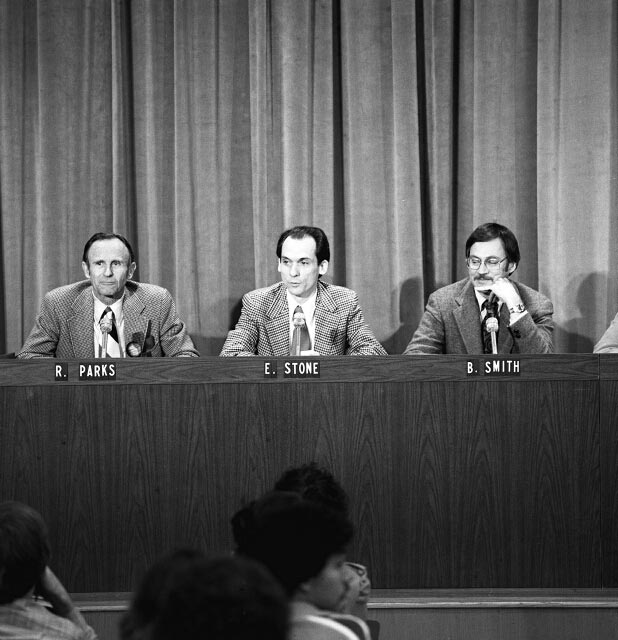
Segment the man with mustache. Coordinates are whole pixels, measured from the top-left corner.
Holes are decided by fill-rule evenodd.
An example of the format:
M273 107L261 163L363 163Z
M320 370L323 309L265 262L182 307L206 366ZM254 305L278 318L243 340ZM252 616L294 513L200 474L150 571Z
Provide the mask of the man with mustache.
M494 315L498 318L497 353L552 353L553 305L546 296L520 283L513 282L510 278L517 268L520 258L518 243L513 233L503 225L496 223L485 223L474 230L466 242L467 278L442 288L430 295L425 312L415 333L403 354L475 354L492 353L490 334L485 329L487 315Z

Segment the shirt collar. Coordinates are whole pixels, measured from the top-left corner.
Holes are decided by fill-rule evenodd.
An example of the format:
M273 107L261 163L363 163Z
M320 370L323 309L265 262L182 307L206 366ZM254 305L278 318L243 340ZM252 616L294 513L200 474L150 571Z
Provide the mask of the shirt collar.
M124 295L119 299L112 304L111 305L107 305L100 301L93 293L94 303L94 318L95 322L99 322L100 318L107 307L108 307L113 311L115 319L117 324L122 322L122 310Z
M286 295L290 317L292 316L294 311L297 306L301 306L304 314L307 319L312 319L314 315L315 311L317 296L317 288L306 301L301 304L296 301L286 288Z
M474 291L476 297L480 312L483 312L483 305L485 301L489 299L489 296L486 296L482 294L479 290L475 288ZM498 297L498 309L500 309L502 304L502 302Z

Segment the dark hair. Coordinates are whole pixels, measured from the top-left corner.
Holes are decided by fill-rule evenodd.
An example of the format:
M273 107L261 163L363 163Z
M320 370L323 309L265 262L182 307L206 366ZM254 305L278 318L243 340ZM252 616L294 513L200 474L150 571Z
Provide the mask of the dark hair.
M0 604L7 604L27 594L36 584L44 572L50 557L50 549L47 528L40 514L28 505L15 501L0 502L0 574Z
M277 258L281 260L282 250L282 246L285 240L289 237L296 239L301 239L308 236L312 237L315 241L316 245L316 255L318 264L330 260L330 249L328 239L324 231L318 227L308 226L296 226L283 232L279 238L276 251Z
M135 261L134 253L131 245L125 237L119 234L102 232L98 232L89 238L84 247L82 259L83 263L89 264L88 259L88 252L93 243L102 240L107 240L118 239L125 245L129 252L130 256L129 265Z
M154 621L165 602L168 592L173 586L175 575L196 560L205 558L204 554L200 551L192 549L179 549L155 562L146 572L134 596L130 607L120 622L120 637L124 640L129 640L140 635L141 631Z
M273 486L276 491L287 491L299 494L303 499L323 505L347 516L348 512L348 497L331 472L324 468L319 467L315 461L286 470Z
M353 535L352 525L342 514L315 503L302 500L298 495L287 492L272 492L238 513L243 513L244 524L241 538L236 538L239 553L263 563L280 582L289 596L293 595L301 584L320 573L332 555L344 552Z
M281 587L266 569L250 559L232 556L208 559L196 552L194 557L175 555L166 559L156 568L155 573L161 590L156 599L156 610L148 622L149 636L153 640L174 640L178 638L207 638L211 640L283 640L287 637L288 621L288 610L286 597ZM147 590L153 595L153 587L148 585ZM147 586L145 580L141 589Z
M465 247L465 254L467 259L470 254L470 247L477 242L486 242L498 238L502 241L508 262L518 265L520 258L520 253L518 243L514 234L506 227L498 223L490 222L477 227L467 239Z

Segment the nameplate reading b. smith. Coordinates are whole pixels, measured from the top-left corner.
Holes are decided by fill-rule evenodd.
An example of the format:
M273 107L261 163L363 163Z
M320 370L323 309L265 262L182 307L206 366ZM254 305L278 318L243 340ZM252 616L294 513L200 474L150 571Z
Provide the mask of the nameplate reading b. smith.
M496 377L508 377L520 375L520 359L514 359L486 358L482 359L468 360L466 372L468 376L477 376L482 375Z
M103 362L99 364L83 363L79 363L79 380L83 381L116 380L116 364L112 362L109 363Z

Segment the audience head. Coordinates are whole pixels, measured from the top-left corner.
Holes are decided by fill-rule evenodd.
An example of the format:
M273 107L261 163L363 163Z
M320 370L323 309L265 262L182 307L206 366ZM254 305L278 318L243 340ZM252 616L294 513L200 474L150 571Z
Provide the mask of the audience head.
M281 587L265 568L248 558L236 557L207 558L198 552L182 551L167 557L152 567L145 577L121 629L122 639L147 637L151 640L175 640L179 638L207 638L211 640L283 640L287 637L288 611L285 595Z
M49 561L50 551L47 528L40 514L26 504L14 501L0 503L0 604L6 604L25 596L33 589L41 577Z
M175 576L192 563L205 557L201 551L190 549L179 549L155 562L146 572L134 596L130 607L120 624L121 637L125 640L141 637L140 632L149 626L156 618L164 604L168 593L174 582Z
M348 586L344 565L346 548L352 537L352 526L344 515L318 504L302 500L297 494L274 491L235 514L232 522L238 553L252 558L264 564L281 583L289 597L309 602L322 609L339 610L347 594Z
M331 472L324 468L319 467L315 461L286 470L275 484L274 489L278 491L296 492L302 499L322 505L347 516L348 512L348 497Z

